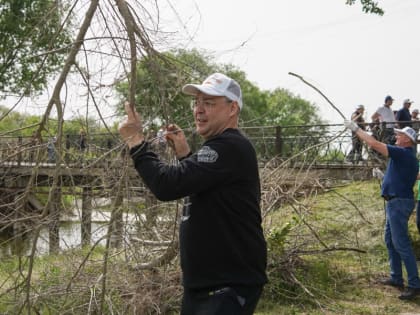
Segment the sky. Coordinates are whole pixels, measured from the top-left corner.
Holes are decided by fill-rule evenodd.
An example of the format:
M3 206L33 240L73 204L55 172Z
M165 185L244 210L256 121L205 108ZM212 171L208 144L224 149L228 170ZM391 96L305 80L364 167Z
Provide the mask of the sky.
M176 14L172 21L184 36L183 47L204 49L211 52L217 62L235 64L247 74L248 79L262 89L272 90L279 87L284 88L318 106L320 116L332 123L342 123L343 119L317 92L295 77L289 75L288 72L299 74L322 91L345 116L349 118L357 105L362 104L366 107L365 117L368 121L377 108L383 105L385 95L391 95L395 100L392 107L395 111L401 108L403 100L407 98L414 100L411 109L420 108L420 87L418 78L420 74L420 42L418 32L420 28L420 0L389 0L377 1L386 13L382 16L363 13L360 3L349 7L344 0L262 0L258 1L238 0L195 0L166 0L158 3L167 5L167 11L163 6L162 17L167 12L169 20L176 3Z
M384 16L363 13L360 3L350 6L345 4L346 0L262 0L258 1L242 0L150 0L140 1L141 5L159 6L151 9L151 16L159 18L159 31L171 33L165 41L155 43L158 49L179 48L205 50L213 56L215 62L233 64L246 73L249 80L264 90L284 88L316 105L319 109L319 116L330 123L342 123L343 119L316 91L295 77L287 73L292 72L300 75L323 92L348 119L358 104L365 105L365 118L368 122L376 109L383 104L386 95L390 95L395 99L393 110L401 109L403 100L407 98L414 100L411 109L420 108L420 88L418 78L420 74L420 42L418 32L420 28L420 0L376 0L385 11ZM86 91L80 87L84 84L81 79L70 79L66 89L67 117L94 112L93 106L87 107ZM16 110L40 114L43 105L49 98L55 81L51 80L51 86L39 100L25 99ZM104 112L104 116L114 117L116 99L114 94L106 92L98 100L98 105ZM117 78L123 67L118 63L112 65L108 83ZM79 16L84 16L89 1L84 1ZM88 35L93 37L101 34L100 25ZM17 100L12 98L1 102L12 107ZM104 71L97 71L102 79ZM101 60L101 65L108 62Z

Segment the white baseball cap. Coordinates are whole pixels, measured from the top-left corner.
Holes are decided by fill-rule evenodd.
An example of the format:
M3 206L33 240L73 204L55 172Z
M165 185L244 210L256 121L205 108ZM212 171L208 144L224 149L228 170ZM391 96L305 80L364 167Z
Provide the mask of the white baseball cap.
M194 96L201 92L208 95L217 96L226 96L229 100L238 102L240 109L242 109L242 94L241 89L239 85L236 81L229 77L223 74L219 73L214 73L205 79L201 85L197 84L187 84L182 88L182 92L188 95L192 95Z
M410 127L404 127L403 129L399 129L395 128L394 131L400 133L402 133L409 137L413 142L414 143L416 143L417 134L416 134L415 130Z
M415 102L409 99L405 99L403 102L403 104L410 104Z

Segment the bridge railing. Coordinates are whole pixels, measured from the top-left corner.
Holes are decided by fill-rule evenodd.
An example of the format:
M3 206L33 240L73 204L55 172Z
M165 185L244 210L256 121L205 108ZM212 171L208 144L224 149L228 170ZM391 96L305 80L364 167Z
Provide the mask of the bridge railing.
M56 138L50 138L46 140L40 140L32 137L18 136L2 136L0 139L0 162L5 162L17 165L39 162L44 163L55 163L59 154L58 149L58 144ZM115 159L121 154L121 150L117 150L120 146L120 141L118 135L92 134L89 137L85 148L81 149L78 139L78 135L66 135L61 144L62 152L62 160L67 163L74 164L84 163L98 159L106 155L106 160Z
M344 163L346 158L352 147L351 133L344 130L343 125L323 124L325 125L307 125L285 126L257 127L245 128L244 130L253 143L256 148L259 159L264 161L276 157L282 160L290 159L290 163L303 162L317 164L336 163Z
M291 162L303 162L315 164L330 164L344 163L346 158L352 147L351 132L344 130L343 125L331 124L318 125L276 126L246 127L240 129L250 138L255 147L259 160L263 162L275 157L284 160L290 159ZM65 135L61 145L63 152L62 158L68 163L85 163L106 156L104 160L109 161L117 159L122 155L121 141L118 135L106 134L88 134L85 150L80 148L78 135ZM12 162L19 165L23 163L35 162L38 156L41 163L54 163L57 156L57 143L51 139L42 141L29 137L17 136L2 136L0 140L0 162ZM186 135L194 149L202 142L198 136L187 132ZM363 152L363 158L368 160L372 157L364 147Z

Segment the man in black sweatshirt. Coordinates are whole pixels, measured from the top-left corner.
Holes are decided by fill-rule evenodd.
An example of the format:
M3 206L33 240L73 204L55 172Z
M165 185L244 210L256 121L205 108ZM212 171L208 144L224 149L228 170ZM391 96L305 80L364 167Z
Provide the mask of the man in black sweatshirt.
M135 167L145 183L158 199L166 201L184 198L184 204L180 227L180 250L184 292L181 315L239 314L253 314L260 296L263 286L267 281L266 272L266 244L261 226L260 197L260 184L256 154L252 144L238 129L239 115L243 105L241 89L236 81L220 73L211 74L202 84L188 84L183 87L183 92L194 97L192 104L196 130L205 140L203 146L195 153L191 152L183 131L176 125L167 126L166 137L171 144L179 161L178 165L169 165L159 160L158 156L149 149L149 144L144 140L140 115L126 103L127 119L120 124L119 132L129 148Z

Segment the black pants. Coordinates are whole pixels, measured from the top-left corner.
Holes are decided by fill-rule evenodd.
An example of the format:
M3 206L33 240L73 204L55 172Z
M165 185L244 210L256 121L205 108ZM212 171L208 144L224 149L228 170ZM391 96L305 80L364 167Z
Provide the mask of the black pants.
M352 161L358 162L362 160L362 156L363 144L361 140L355 135L352 135L352 148L351 150L347 156L347 160Z
M198 289L200 290L184 288L184 294L182 302L181 315L252 315L256 307L262 291L263 286L230 286L213 289Z

